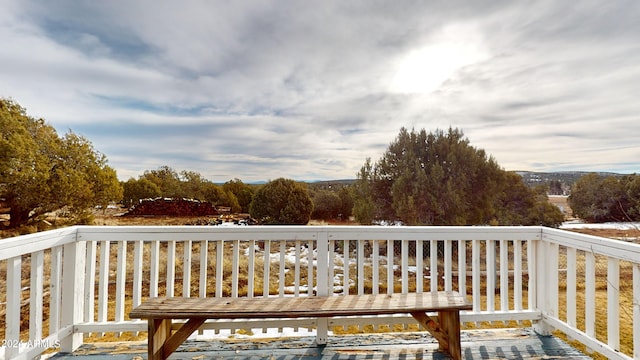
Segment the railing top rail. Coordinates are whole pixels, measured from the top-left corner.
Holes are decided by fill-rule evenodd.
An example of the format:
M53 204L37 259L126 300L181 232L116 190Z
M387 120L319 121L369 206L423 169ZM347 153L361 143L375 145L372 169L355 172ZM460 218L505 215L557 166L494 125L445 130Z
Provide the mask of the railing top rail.
M318 227L304 226L250 226L228 227L204 226L104 226L98 227L78 226L78 240L85 241L106 241L129 240L137 241L146 240L162 241L179 240L191 240L195 241L208 240L237 240L241 239L254 240L312 240L316 238Z
M0 240L0 260L5 260L14 257L39 251L44 250L76 241L77 227L68 227L31 234L10 238Z
M362 240L482 240L541 240L541 227L503 226L401 226L397 227L371 226L328 226L325 230L327 231L330 239Z
M75 241L108 241L131 240L135 241L208 240L315 240L318 233L325 232L330 240L540 240L544 240L579 249L634 262L638 262L640 258L640 245L632 243L538 226L527 227L511 226L402 226L259 226L233 227L194 226L75 226L0 240L0 260L51 248Z
M78 226L78 240L86 241L147 240L165 241L174 240L287 240L314 240L319 232L327 233L330 240L484 240L541 240L541 227L502 227L480 226L404 226L400 227L370 226L257 226L235 227L191 226L109 226L94 227L88 226Z
M549 228L543 228L543 240L584 251L607 256L636 263L640 263L640 244L633 243L584 234Z

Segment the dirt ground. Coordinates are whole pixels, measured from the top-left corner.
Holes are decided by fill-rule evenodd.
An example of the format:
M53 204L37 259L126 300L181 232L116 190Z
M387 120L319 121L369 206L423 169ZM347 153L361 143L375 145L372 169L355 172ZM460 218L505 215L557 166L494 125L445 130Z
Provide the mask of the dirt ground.
M572 210L569 205L568 202L568 198L569 197L565 196L552 195L548 197L550 202L558 207L562 212L567 220L571 220L575 219Z

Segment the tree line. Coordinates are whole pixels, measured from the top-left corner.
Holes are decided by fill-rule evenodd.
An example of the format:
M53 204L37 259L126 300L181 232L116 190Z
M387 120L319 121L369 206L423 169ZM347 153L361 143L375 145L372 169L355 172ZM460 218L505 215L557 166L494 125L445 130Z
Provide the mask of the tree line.
M311 218L326 220L348 219L351 214L352 202L348 187L337 185L327 187L281 178L258 185L246 184L237 178L220 185L205 179L197 172L189 171L178 172L170 167L163 166L155 170L147 170L137 179L131 178L123 184L123 204L129 208L144 199L161 197L195 199L209 202L217 206L229 207L233 213L248 213L254 218L265 224L307 224Z
M423 129L419 131L403 129L377 162L366 159L354 182L336 182L308 184L284 178L276 179L262 185L249 185L236 178L223 184L215 184L194 171L177 171L168 166L146 171L138 177L121 182L117 180L116 172L108 166L106 156L95 150L89 140L70 131L62 137L43 120L28 116L25 109L12 100L0 98L0 202L10 209L10 226L18 226L33 221L52 211L66 208L76 222L90 222L90 207L117 202L129 207L143 199L161 197L197 199L232 208L232 212L247 212L263 224L306 224L311 218L329 220L345 220L352 216L362 225L385 221L399 221L408 225L540 225L557 226L562 220L561 212L547 201L545 187L530 189L516 173L504 171L485 151L472 146L461 130L451 128L428 133Z

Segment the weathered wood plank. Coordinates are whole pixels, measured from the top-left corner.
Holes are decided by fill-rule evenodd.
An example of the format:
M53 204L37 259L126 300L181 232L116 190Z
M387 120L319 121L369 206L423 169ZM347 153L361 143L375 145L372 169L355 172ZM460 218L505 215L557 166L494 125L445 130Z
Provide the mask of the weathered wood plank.
M418 294L414 293L404 294L316 297L238 298L167 298L161 297L149 299L130 313L130 318L166 318L183 319L203 317L208 319L221 318L282 318L350 316L388 314L407 312L428 312L444 310L470 310L471 306L465 299L454 292L430 292Z

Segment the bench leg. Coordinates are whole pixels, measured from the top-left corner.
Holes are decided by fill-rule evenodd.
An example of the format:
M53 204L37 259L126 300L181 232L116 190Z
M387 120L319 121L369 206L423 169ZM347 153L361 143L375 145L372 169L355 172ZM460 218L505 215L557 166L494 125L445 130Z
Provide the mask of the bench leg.
M327 343L328 333L328 318L318 318L317 320L316 337L316 344L321 345L323 345Z
M460 334L460 319L458 311L440 311L438 315L439 320L444 332L446 332L448 340L448 349L442 349L448 352L452 357L454 359L462 359L462 354Z
M161 360L166 358L163 352L163 347L171 332L171 319L156 319L150 318L148 321L148 356L149 360Z
M419 312L414 312L410 314L433 336L438 340L439 346L439 350L449 354L454 360L458 360L462 359L460 340L460 320L458 311L442 311L438 313L438 321L433 319L425 313Z

